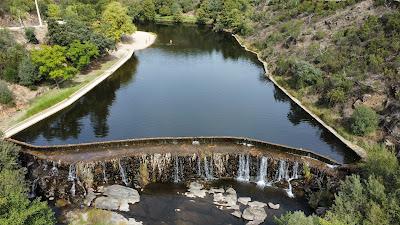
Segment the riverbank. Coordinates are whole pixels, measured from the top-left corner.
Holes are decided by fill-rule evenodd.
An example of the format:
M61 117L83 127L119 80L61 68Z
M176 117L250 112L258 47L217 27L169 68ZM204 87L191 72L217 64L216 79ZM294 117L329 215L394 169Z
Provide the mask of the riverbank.
M109 54L110 60L102 64L100 70L94 70L87 74L80 74L72 81L76 83L74 86L63 89L50 90L38 97L36 97L34 101L25 108L13 114L6 115L6 118L2 118L0 126L4 131L4 137L9 137L44 119L69 106L110 76L121 66L132 57L135 51L141 50L146 48L153 44L156 38L156 35L146 32L138 31L129 37L127 42L118 44L117 49Z
M269 71L267 62L262 59L259 53L255 51L250 49L247 45L244 40L241 39L238 35L232 34L232 35L245 50L252 53L256 55L258 59L263 65L265 73L265 74L274 84L277 87L282 91L294 102L299 106L317 121L326 129L336 137L348 147L354 151L357 155L361 157L361 159L365 159L367 156L366 150L361 147L348 140L338 133L334 128L330 126L326 123L309 109L300 101L292 95L290 94L288 90L287 90L276 81L273 76Z

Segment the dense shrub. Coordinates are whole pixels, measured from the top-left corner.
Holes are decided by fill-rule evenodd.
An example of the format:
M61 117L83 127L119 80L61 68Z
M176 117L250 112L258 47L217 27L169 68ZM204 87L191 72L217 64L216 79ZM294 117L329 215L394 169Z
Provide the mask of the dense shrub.
M351 117L350 124L351 131L353 134L363 136L375 131L378 125L378 117L375 111L367 107L363 106L358 106L355 110Z
M27 53L25 49L21 45L16 43L13 37L9 31L4 29L0 29L0 79L6 80L10 82L18 82L18 66L21 60Z
M13 102L13 95L12 93L7 86L6 82L0 81L0 104L9 104Z
M33 85L37 82L41 80L41 76L40 76L38 71L36 67L31 60L32 59L28 56L23 58L19 66L18 76L19 80L19 83L22 85L29 86Z
M37 39L33 28L25 28L25 36L28 42L34 44L39 44L39 41Z
M299 89L308 86L315 85L322 82L322 75L323 75L322 71L315 67L311 64L307 62L299 60L295 61L291 67L291 72L293 76L293 81L295 88Z

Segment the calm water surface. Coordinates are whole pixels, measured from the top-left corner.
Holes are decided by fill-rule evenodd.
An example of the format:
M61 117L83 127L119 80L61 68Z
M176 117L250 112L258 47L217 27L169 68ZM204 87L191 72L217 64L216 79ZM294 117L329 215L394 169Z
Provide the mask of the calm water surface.
M255 56L246 52L227 34L215 33L206 28L183 26L148 25L139 28L157 33L158 37L156 42L151 48L138 52L110 78L95 88L70 107L16 135L17 139L40 145L65 144L130 138L172 136L243 136L296 147L306 148L341 162L354 160L355 155L274 86L264 75L262 64L258 62ZM169 45L171 39L173 44Z

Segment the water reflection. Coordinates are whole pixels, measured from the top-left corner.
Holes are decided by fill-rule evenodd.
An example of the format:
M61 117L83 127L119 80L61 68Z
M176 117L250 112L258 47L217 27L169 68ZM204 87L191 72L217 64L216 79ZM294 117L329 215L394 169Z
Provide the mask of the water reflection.
M263 75L262 65L255 56L244 51L230 35L214 33L205 28L177 26L147 25L139 28L157 33L158 37L157 42L150 48L139 52L112 76L74 104L66 109L16 135L16 138L36 144L62 144L131 138L170 136L243 136L298 147L306 148L339 161L352 161L356 156L280 91ZM171 39L173 44L169 45Z

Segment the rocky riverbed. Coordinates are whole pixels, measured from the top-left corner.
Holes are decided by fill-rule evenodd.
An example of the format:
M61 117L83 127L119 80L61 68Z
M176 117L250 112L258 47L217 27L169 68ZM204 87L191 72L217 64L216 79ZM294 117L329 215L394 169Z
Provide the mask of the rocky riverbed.
M303 197L289 198L284 189L268 187L262 188L254 184L240 182L233 180L217 180L215 181L194 181L184 184L175 184L157 183L151 184L142 189L136 189L120 185L101 186L96 189L89 190L82 205L70 205L64 209L63 216L69 224L92 223L98 220L112 224L126 224L130 225L149 224L228 224L236 225L243 224L273 224L273 218L289 211L302 210L309 214L309 210Z

